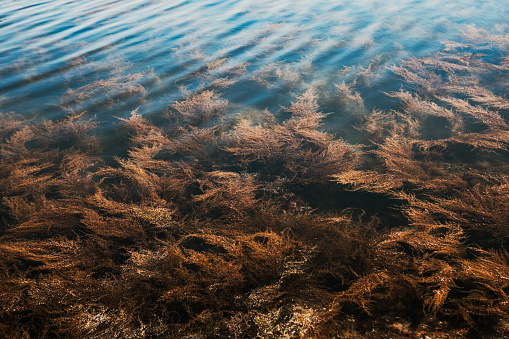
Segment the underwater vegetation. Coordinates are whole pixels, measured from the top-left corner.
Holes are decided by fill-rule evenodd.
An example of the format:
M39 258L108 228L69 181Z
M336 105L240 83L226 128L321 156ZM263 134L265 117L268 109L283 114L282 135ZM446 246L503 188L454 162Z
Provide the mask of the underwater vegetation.
M353 81L335 85L336 97L348 110L357 109L354 144L327 131L327 114L320 111L321 88L311 86L281 111L237 115L227 114L229 102L220 95L245 71L245 65L221 70L227 58L207 67L208 78L199 90L168 106L164 123L155 123L135 111L127 118L119 118L118 133L128 138L129 148L112 160L102 154L102 139L96 132L101 123L82 114L79 103L101 92L109 101L145 94L137 75L100 81L68 93L61 106L71 114L57 121L26 120L11 113L0 114L0 333L7 338L475 338L501 338L509 336L509 81L509 41L506 35L495 35L473 28L465 33L462 43L446 42L442 52L423 58L411 58L390 69L401 83L400 90L385 94L397 103L398 110L367 110L357 89L369 84L371 66L361 71ZM292 78L289 70L271 64L270 77Z

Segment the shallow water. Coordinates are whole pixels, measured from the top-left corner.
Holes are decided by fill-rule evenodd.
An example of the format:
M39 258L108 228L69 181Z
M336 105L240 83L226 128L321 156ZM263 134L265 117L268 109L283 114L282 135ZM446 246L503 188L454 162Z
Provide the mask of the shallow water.
M11 338L95 337L200 338L392 337L503 338L509 331L509 226L509 47L508 2L486 1L234 1L61 0L29 1L4 0L0 2L0 286L0 332Z
M441 50L445 41L454 40L472 25L481 28L496 29L509 15L509 4L498 1L374 1L251 1L241 0L219 1L150 1L146 0L84 1L55 0L43 1L5 1L0 3L0 110L32 117L56 118L81 111L103 123L101 127L107 131L115 125L116 117L126 116L135 108L140 113L158 117L172 103L190 93L214 86L213 80L224 78L237 81L235 85L219 90L228 99L230 112L235 113L268 108L274 111L287 104L313 83L326 91L326 85L349 81L347 69L354 66L357 73L375 60L376 76L371 76L362 86L367 108L390 107L382 92L399 88L394 76L385 68L409 57L420 57ZM333 97L321 101L323 110L332 114L328 120L332 127L341 130L349 125L352 111L340 106Z

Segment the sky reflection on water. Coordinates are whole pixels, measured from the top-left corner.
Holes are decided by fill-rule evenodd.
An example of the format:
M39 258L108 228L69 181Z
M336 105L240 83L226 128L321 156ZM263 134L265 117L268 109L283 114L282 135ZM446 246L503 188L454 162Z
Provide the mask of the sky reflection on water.
M383 96L376 94L391 89L391 74L385 68L409 57L420 57L440 50L443 42L456 39L470 26L500 30L505 30L504 18L508 17L509 5L498 1L459 1L453 2L433 1L256 1L149 1L145 0L79 1L3 1L0 7L0 109L24 115L57 118L70 113L59 108L68 90L75 90L102 79L121 78L142 72L147 76L137 83L145 89L143 95L127 100L109 97L107 93L98 93L96 98L80 103L79 110L108 123L112 116L125 116L136 107L143 114L159 114L172 102L208 86L205 68L212 63L221 61L223 69L243 65L246 72L236 75L237 85L224 91L224 95L234 107L248 109L277 108L288 103L294 95L317 83L341 83L344 67L364 68L379 56L378 69L380 74L370 82L363 94L372 98L371 106L384 106Z

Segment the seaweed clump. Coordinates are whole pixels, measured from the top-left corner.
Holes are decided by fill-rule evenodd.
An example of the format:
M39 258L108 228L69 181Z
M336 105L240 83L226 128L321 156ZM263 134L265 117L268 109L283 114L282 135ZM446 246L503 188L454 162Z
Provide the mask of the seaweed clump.
M468 44L446 45L445 51L423 59L411 59L392 69L408 86L387 95L399 102L399 110L360 112L356 132L362 145L353 145L327 132L315 89L308 89L278 115L266 111L239 118L228 114L228 101L213 89L202 89L167 108L167 124L156 125L136 111L121 120L121 129L129 134L130 149L113 163L103 160L95 122L77 114L54 122L31 122L12 115L0 114L0 234L0 331L10 338L121 338L212 337L245 338L324 338L503 337L508 330L509 246L509 206L507 89L491 85L509 72L505 50L492 35L470 32ZM371 199L386 201L386 214L399 211L399 220L351 204L348 199L361 192ZM339 84L341 101L363 101L354 85ZM498 58L470 53L487 45L494 50ZM345 201L319 205L313 198L325 199L341 195ZM210 66L211 70L223 65L224 60ZM315 186L313 196L305 191Z

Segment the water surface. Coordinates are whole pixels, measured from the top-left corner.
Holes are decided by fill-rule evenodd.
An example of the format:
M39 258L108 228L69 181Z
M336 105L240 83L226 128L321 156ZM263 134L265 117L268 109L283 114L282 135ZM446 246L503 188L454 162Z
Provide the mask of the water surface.
M441 50L444 42L454 40L471 27L505 30L503 19L509 17L509 5L503 1L397 1L249 1L245 0L215 1L150 1L146 0L84 1L55 0L43 1L25 1L5 0L0 5L0 110L32 117L57 118L73 113L82 112L103 122L102 128L107 130L114 126L115 117L127 116L135 108L140 114L158 116L173 102L205 88L214 88L230 101L229 109L232 113L268 108L274 111L293 100L294 96L312 85L321 85L325 93L328 85L349 81L348 71L359 72L372 63L377 73L361 85L368 108L390 105L381 93L398 87L393 74L385 68L409 57L420 57ZM350 120L344 117L352 113L332 100L324 100L324 108L333 115L329 120L339 128ZM235 79L235 86L225 86Z

